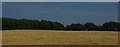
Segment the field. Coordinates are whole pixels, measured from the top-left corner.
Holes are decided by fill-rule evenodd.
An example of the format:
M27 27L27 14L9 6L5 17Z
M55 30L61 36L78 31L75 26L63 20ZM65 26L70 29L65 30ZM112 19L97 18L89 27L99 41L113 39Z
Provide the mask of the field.
M0 29L0 47L2 44L2 31Z
M2 37L3 45L117 45L118 43L118 32L108 31L65 31L49 30L6 30L2 31L3 36L2 34Z

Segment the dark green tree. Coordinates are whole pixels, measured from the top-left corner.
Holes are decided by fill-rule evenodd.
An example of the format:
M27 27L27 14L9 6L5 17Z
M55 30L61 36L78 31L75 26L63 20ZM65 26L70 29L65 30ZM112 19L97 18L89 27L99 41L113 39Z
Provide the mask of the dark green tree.
M16 25L17 19L7 18L2 18L2 29L15 29L17 25L17 23Z
M84 30L95 30L97 26L93 23L88 23L84 24Z
M100 31L104 30L103 26L99 25L98 27L97 25L95 30Z
M63 30L64 29L64 25L60 23L56 22L52 22L51 24L51 28L54 30Z
M67 24L66 29L71 30L83 30L83 25L81 24L70 24L72 25L68 25Z
M40 20L34 20L24 19L20 19L6 18L2 18L2 29L5 30L19 29L32 29L45 30L64 30L62 29L67 30L96 30L103 31L107 30L111 31L115 30L113 31L120 31L120 23L118 22L107 22L102 25L103 26L100 25L98 26L93 23L87 23L83 25L79 23L69 25L68 24L65 28L64 25L58 22L54 22L45 20L38 21Z
M107 22L103 24L104 31L105 30L109 30L110 31L115 30L119 30L120 24L117 22Z

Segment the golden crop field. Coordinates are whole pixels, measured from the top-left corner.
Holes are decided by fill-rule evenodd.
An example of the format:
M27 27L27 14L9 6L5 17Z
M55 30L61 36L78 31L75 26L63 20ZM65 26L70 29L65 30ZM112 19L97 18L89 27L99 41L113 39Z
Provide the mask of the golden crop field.
M65 31L49 30L6 30L2 31L3 36L2 34L2 37L3 45L117 45L118 43L118 32L108 31Z
M0 29L0 47L2 44L2 31Z

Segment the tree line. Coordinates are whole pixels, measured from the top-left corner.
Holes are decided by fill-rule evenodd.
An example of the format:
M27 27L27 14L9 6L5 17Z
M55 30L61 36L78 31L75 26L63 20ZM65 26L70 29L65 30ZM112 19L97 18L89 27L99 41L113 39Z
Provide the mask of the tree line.
M65 26L62 24L58 22L54 22L45 20L36 20L22 19L7 18L2 18L2 30L7 30L22 29L28 29L43 30L89 30L87 31L91 30L106 31L119 31L120 30L119 26L120 28L120 23L118 22L107 22L103 24L98 26L99 25L95 25L94 23L87 22L89 23L81 24L79 23L67 25Z

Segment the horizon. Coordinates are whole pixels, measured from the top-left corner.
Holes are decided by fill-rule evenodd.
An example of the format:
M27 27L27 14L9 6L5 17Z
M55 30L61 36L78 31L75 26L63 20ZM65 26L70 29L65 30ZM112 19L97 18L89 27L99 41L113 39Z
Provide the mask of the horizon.
M81 24L83 25L87 23L92 23L98 26L102 26L104 23L107 23L107 22L105 22L99 25L98 25L92 22L86 22L86 23L70 23L70 24L66 24L67 25L63 24L64 26L71 25L71 24ZM25 18L10 18L10 19L17 19L17 20L21 20ZM42 21L42 20L38 20L38 19L25 19L25 20L38 20L38 21ZM60 23L60 22L56 21L45 20L45 21L56 22ZM109 22L116 22L116 21L109 21ZM5 18L5 17L0 18L0 19ZM119 23L119 22L118 23ZM61 23L62 24L62 23Z
M81 2L58 2L60 3L56 2L28 2L30 3L26 2L3 2L2 6L3 5L2 9L3 7L3 16L1 17L9 18L24 19L42 20L54 21L59 22L65 25L71 24L74 23L79 23L83 24L89 22L91 22L97 25L100 25L106 22L115 21L113 22L118 22L118 6L117 2L98 2L100 3L96 2L83 2L85 3Z

